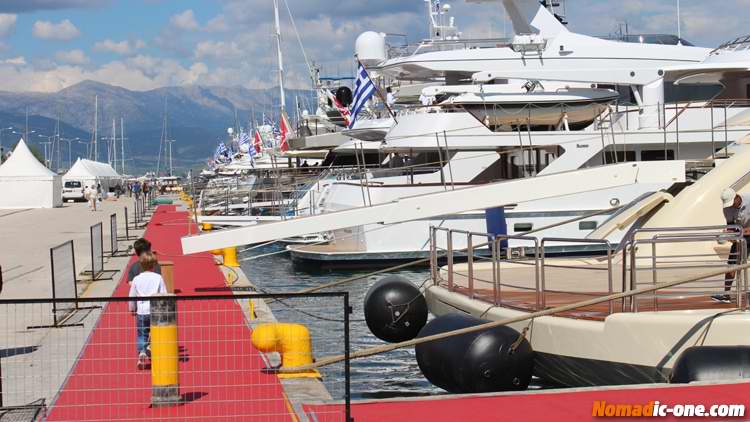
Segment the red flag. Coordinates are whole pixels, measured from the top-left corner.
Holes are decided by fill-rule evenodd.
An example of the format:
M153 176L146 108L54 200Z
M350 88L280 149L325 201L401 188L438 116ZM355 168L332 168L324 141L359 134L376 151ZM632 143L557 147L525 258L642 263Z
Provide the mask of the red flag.
M253 142L255 149L257 153L260 153L262 148L262 139L258 130L256 129L255 131L254 142Z
M280 143L280 148L281 152L285 152L289 149L287 141L289 136L291 132L291 127L286 116L286 113L282 112L281 114L280 129L281 134Z
M350 113L349 109L343 106L333 94L330 90L326 89L326 93L327 93L329 98L334 105L340 113L344 121L346 127L348 127L350 123Z

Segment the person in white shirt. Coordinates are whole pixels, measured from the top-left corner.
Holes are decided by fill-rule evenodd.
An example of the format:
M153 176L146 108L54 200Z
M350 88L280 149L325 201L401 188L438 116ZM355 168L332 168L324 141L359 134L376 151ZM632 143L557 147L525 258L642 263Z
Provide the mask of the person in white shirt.
M386 91L387 93L386 98L386 102L389 108L393 108L396 102L395 97L392 91L391 87L387 87Z
M142 272L133 279L130 286L129 297L149 297L166 293L166 289L164 281L160 274L154 272L157 262L157 258L153 252L148 251L143 253L139 259ZM136 328L138 359L138 368L142 370L148 357L150 328L150 300L129 301L129 307L130 311L135 313L136 319Z

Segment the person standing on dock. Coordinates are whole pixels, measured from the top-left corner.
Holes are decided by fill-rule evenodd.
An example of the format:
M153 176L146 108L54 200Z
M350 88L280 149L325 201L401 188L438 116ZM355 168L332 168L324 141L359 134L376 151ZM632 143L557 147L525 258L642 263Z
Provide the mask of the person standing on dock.
M723 211L727 225L736 225L741 227L746 246L746 253L750 250L747 246L750 242L750 197L738 194L733 188L726 188L721 193L721 198L723 206ZM731 248L727 264L730 265L736 265L740 262L740 258L738 248L739 242L733 242ZM730 291L736 275L733 271L725 274L725 293ZM728 293L711 296L713 300L724 303L731 303L731 297Z
M157 262L156 256L151 251L143 253L140 257L139 262L143 272L138 275L133 281L130 286L129 297L149 297L161 294L166 294L166 287L163 279L160 274L154 272ZM129 301L129 307L130 311L135 313L136 319L136 333L138 358L137 369L144 369L150 348L149 346L150 324L150 300Z
M134 243L133 248L137 259L130 267L128 271L128 283L131 283L143 270L140 263L140 259L143 254L147 252L152 254L152 247L151 242L144 238L138 238ZM158 274L161 274L161 268L157 262L152 271Z
M93 185L89 185L86 191L86 196L88 200L89 204L89 207L91 211L97 211L97 191L94 185L92 184Z

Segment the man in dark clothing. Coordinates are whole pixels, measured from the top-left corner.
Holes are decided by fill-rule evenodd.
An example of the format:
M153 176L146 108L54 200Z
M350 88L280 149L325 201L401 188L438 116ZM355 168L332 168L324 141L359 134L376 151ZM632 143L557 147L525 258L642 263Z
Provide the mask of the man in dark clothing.
M721 197L723 208L723 212L727 225L735 225L742 228L742 232L746 245L750 244L750 197L738 194L733 188L726 188L721 193ZM713 300L724 303L731 303L732 298L728 292L731 290L736 275L733 271L725 275L725 294L717 294L712 296ZM728 260L727 265L737 265L744 261L738 249L738 242L733 242L731 248Z
M146 252L151 252L151 242L144 238L140 238L135 241L133 246L135 254L138 258L130 267L128 271L128 284L138 275L142 272L141 266L139 261L142 254ZM158 263L157 263L154 268L153 272L161 274L161 269Z

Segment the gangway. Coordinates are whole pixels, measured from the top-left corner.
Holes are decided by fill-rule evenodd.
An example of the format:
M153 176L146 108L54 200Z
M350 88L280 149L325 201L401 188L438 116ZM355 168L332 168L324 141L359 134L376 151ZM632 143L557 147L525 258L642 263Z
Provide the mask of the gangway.
M189 254L228 247L244 245L368 224L392 224L475 210L492 208L534 200L544 199L635 184L680 183L685 181L685 160L634 162L607 165L541 176L510 180L451 190L400 198L391 202L286 220L184 237L182 241L183 252Z

